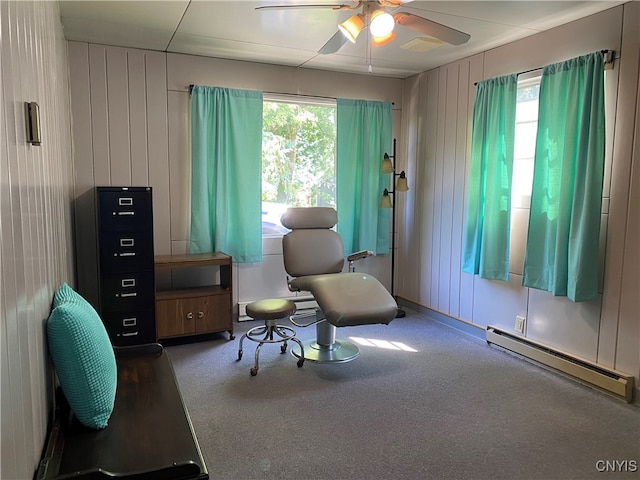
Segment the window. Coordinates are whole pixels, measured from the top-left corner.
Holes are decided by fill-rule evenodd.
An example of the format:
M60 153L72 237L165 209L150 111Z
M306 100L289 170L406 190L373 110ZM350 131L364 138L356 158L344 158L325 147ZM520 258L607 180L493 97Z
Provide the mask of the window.
M519 77L516 104L516 119L514 145L514 157L512 179L511 202L511 223L509 261L509 272L522 275L523 271L528 228L528 220L531 201L538 116L538 99L542 72L538 71L528 78Z
M595 52L543 68L545 73L538 81L537 72L499 77L481 83L474 104L474 127L472 133L472 160L463 253L463 271L490 279L509 280L509 273L521 275L524 286L540 289L578 301L593 300L597 295L597 263L593 261L602 251L602 196L606 159L603 59L602 52ZM505 171L503 161L505 148L513 149L511 169ZM503 212L505 203L511 203L509 233ZM510 192L510 202L503 202L505 192Z
M534 161L538 115L538 101L541 78L539 73L534 77L519 79L517 93L513 172L512 181L512 208L529 208L530 204L533 180Z
M293 100L289 97L282 98L265 95L263 105L262 174L262 236L279 236L288 231L280 223L281 214L289 207L335 206L335 145L336 141L335 100Z

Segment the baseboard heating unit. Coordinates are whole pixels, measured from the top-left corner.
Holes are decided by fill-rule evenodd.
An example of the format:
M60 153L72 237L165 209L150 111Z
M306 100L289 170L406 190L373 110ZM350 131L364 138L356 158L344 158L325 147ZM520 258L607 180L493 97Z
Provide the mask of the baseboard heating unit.
M606 368L585 360L576 358L566 353L551 348L539 343L505 331L493 326L488 326L486 330L486 341L497 346L564 373L586 384L603 390L628 402L632 401L634 385L634 377L630 375Z

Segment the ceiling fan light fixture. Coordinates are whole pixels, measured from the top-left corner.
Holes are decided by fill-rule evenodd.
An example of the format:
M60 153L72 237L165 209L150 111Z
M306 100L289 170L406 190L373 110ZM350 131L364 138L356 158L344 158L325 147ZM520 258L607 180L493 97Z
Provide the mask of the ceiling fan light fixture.
M384 37L373 37L372 44L375 47L377 47L385 45L389 43L394 39L396 35L395 32L390 32L389 34Z
M357 38L361 31L364 27L364 17L360 14L356 14L351 17L341 24L337 25L339 29L342 33L350 42L355 43Z
M393 16L383 10L377 10L371 14L370 29L371 33L374 38L383 38L387 37L391 33L392 33L395 25L395 21Z

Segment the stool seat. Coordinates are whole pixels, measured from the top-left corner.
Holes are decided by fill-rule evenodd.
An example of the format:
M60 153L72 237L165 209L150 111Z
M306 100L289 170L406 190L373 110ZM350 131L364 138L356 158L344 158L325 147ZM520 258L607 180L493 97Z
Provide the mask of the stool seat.
M296 306L294 302L284 299L264 299L262 300L254 301L246 306L246 312L248 316L254 319L264 320L281 319L293 315L296 310Z
M250 371L252 376L256 376L259 369L259 353L263 344L268 343L284 343L281 347L281 353L285 353L287 348L287 341L290 340L296 343L300 348L302 352L304 348L302 342L296 338L296 332L290 327L277 324L277 320L282 319L289 318L296 312L296 307L295 303L289 300L281 299L264 299L249 303L246 307L246 312L248 316L256 320L265 320L264 326L257 326L250 329L240 338L238 356L238 361L242 359L243 351L242 347L244 339L247 339L258 343L255 353L255 365ZM304 364L304 355L297 361L297 366L300 367Z

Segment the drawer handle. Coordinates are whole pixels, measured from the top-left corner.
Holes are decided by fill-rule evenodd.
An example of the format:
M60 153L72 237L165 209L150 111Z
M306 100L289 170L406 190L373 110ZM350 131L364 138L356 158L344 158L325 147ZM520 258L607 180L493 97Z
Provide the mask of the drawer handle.
M126 252L118 254L121 257L131 257L136 255L136 253L134 252Z
M193 314L192 312L188 312L186 316L186 318L190 320L191 319L193 319Z
M199 311L198 314L198 318L203 318L204 316L205 315L203 311Z
M136 284L136 280L134 279L122 279L121 282L121 286L126 288L127 287L134 287Z
M133 198L131 197L121 197L123 198L119 198L118 201L119 205L123 206L124 205L130 206L133 205Z
M133 317L129 318L124 318L122 322L122 323L124 327L128 327L135 326L137 323L137 319L136 317Z
M135 243L134 239L130 238L123 238L121 239L120 240L120 246L123 247L132 247L136 244Z
M117 212L113 212L114 215L123 216L134 216L136 212L132 211L119 211Z
M138 334L137 330L136 332L132 332L124 333L120 334L124 337L126 337L137 336Z
M135 292L131 292L133 293L124 293L120 294L120 297L124 298L127 297L133 297L137 296L137 293Z

